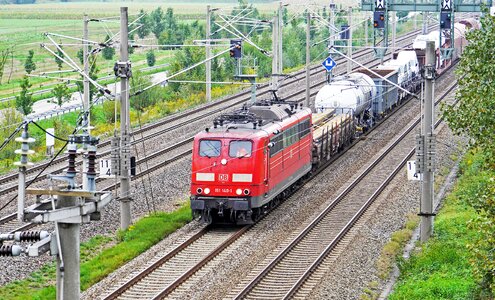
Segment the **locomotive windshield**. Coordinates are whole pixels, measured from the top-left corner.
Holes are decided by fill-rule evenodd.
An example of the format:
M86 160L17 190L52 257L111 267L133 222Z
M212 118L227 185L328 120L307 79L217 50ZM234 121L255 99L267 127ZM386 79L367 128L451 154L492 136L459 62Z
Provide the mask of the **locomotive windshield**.
M250 157L252 152L252 142L250 141L232 141L230 142L229 151L229 156L232 157Z
M203 157L216 157L220 156L221 148L221 141L215 140L201 140L200 143L199 155Z

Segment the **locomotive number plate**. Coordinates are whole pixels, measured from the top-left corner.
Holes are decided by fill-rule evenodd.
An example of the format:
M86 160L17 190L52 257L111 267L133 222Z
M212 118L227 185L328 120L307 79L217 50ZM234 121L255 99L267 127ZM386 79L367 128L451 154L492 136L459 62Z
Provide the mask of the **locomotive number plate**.
M229 175L227 174L219 174L219 181L228 181L229 179Z

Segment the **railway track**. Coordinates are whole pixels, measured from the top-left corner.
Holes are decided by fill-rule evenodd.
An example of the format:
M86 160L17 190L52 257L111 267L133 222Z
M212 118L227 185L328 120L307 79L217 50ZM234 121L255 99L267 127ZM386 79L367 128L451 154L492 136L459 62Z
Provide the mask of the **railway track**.
M260 269L255 277L244 286L233 299L305 299L323 276L323 271L316 274L317 268L323 264L328 265L338 257L338 253L344 249L343 241L385 188L405 165L416 151L412 145L414 132L421 120L417 118L413 124L409 127L389 146L323 210L321 214L308 225L284 248L272 259L268 265ZM437 104L450 94L457 85L456 82L444 93L436 103ZM434 126L437 127L442 122L441 118Z
M245 91L225 98L182 113L175 114L170 117L136 130L133 133L134 136L143 135L143 137L137 139L132 142L132 146L138 144L150 139L154 138L182 127L186 125L209 117L213 114L222 112L229 108L235 107L247 101L250 97L250 91ZM13 173L0 178L0 185L4 187L0 191L0 197L13 192L17 190L17 185L15 181L18 180L18 173ZM51 169L46 172L56 174L63 171L66 167L65 165L61 166L68 158L64 155L52 161L52 165L60 165ZM292 75L290 80L285 81L281 84L281 88L287 87L299 81L304 78L299 76L305 76L305 71L299 71ZM28 169L28 182L34 179L34 176L29 176L38 173L48 166L48 162L45 162ZM110 140L106 140L99 144L100 151L98 158L105 157L110 155ZM262 84L256 96L261 97L270 94L269 84ZM354 54L354 59L358 59L372 54L372 50L362 50ZM311 77L317 76L323 73L319 64L311 68ZM408 40L411 36L415 36L418 32L413 32L405 35L398 39L398 44L402 41ZM320 81L315 84L310 85L312 89L324 83ZM33 183L39 182L45 179L40 175ZM178 121L180 121L176 124L171 126L166 126L167 124ZM158 129L158 130L145 136L144 133ZM83 162L78 160L75 165L80 166ZM344 61L344 58L338 58L337 63ZM203 113L204 110L214 108L214 110ZM301 94L304 90L300 90L295 94ZM192 117L195 114L199 115ZM165 128L159 129L161 127Z
M188 145L192 141L193 137L191 136L176 143L170 146L155 152L137 161L137 169L141 171L131 179L136 180L159 169L191 154L191 149ZM16 218L16 213L12 213L0 219L0 232L11 232L28 230L38 225L31 223L20 223ZM160 130L149 135L133 141L134 146L149 138L158 136L163 133L168 132L195 121L211 116L212 112L208 112L187 120ZM106 185L102 190L107 191L113 191L121 185L118 181L112 180L113 181L110 185ZM186 149L181 150L178 154L174 154L171 158L164 160L162 159L150 166L148 164L151 160L163 157L170 157L167 154L178 152L181 147ZM315 96L317 92L317 88L325 83L320 81L311 85L311 97ZM17 186L15 185L0 190L0 195L17 190ZM371 67L378 65L375 59L363 63ZM301 89L292 94L292 97L304 94L305 90ZM236 106L246 101L246 99L238 100L228 107ZM100 185L106 181L112 181L109 179L97 178L97 183ZM161 126L162 122L158 122L146 128L155 128ZM54 174L62 172L67 166L57 168ZM173 116L171 119L175 121L180 120L185 116ZM224 111L225 107L220 107L214 110L219 113ZM103 152L98 156L110 155L110 150ZM145 127L135 132L135 134L145 132ZM295 100L300 102L304 100L304 95ZM44 179L41 175L35 182L38 182ZM108 145L111 141L105 141L101 145ZM216 102L207 105L215 106L219 104ZM193 109L193 111L200 111L203 109ZM229 97L230 101L236 97ZM354 69L360 68L356 66ZM264 92L269 94L269 91Z
M293 286L295 292L300 293L312 290L308 288L295 287L295 283L307 272L309 277L312 271L305 271L322 255L321 261L315 265L321 263L329 252L337 246L389 182L398 172L413 153L409 144L404 142L407 136L409 141L414 141L411 135L420 121L420 117L400 136L361 174L329 206L326 210L282 251L282 255L273 259L271 264L265 269L259 271L259 279L254 279L242 290L231 296L237 299L281 299ZM220 255L220 248L226 249L225 243L232 244L253 226L245 226L237 232L229 232L230 237L222 242L218 241L216 230L206 227L201 231L145 269L132 278L122 283L120 287L107 295L104 299L150 299L177 298L198 280L193 275L200 270L204 273L208 272L202 270L216 255ZM192 244L196 248L199 242L211 243L215 244L216 248L200 252L191 252L190 256L180 257L187 263L178 265L168 263L178 253L187 254L181 249L188 249ZM456 87L455 83L436 101L436 105L441 101ZM172 268L168 271L172 276L161 275L167 267ZM200 262L192 267L189 263L192 259ZM308 280L304 278L301 282L317 282L317 280ZM208 239L203 238L207 233L212 234ZM170 282L175 275L176 281ZM222 235L224 229L220 229L220 235ZM157 274L154 273L156 269L160 269ZM174 270L183 270L178 273ZM318 170L323 170L326 166Z
M201 268L209 262L251 228L251 226L245 226L240 229L227 227L223 228L209 226L204 228L157 261L151 264L142 272L125 283L119 288L103 298L107 300L114 299L160 299L171 293L175 289L193 275Z

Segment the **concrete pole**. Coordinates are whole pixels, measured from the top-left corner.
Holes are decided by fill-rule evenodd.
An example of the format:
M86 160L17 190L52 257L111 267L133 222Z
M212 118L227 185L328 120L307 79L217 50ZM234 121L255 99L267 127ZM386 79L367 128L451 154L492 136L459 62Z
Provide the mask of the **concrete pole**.
M427 30L428 16L428 12L423 12L423 16L422 33L423 35L427 34Z
M391 53L392 51L392 56L393 58L396 51L396 29L397 27L396 12L394 11L391 12L392 26L392 48Z
M306 91L305 106L313 109L311 104L310 103L310 61L311 63L310 56L310 37L311 19L311 15L309 12L307 15L306 37Z
M414 16L414 30L417 30L417 18L418 14L416 11L416 14Z
M283 8L282 1L279 2L278 17L278 38L277 42L278 46L278 68L277 73L279 74L283 74L283 22Z
M57 300L80 299L80 224L58 222L56 226L58 230L60 244L59 248L61 252L57 257L56 261L57 269ZM72 197L58 196L57 203L57 208L72 207L79 205L76 197ZM61 256L63 259L63 266L60 258Z
M211 102L211 59L210 61L211 53L210 39L211 31L211 12L210 5L207 5L206 22L206 59L207 59L205 67L206 67L206 98L207 102Z
M348 53L349 58L347 61L347 74L353 73L352 72L353 65L352 60L352 56L353 52L352 48L353 40L352 31L353 33L352 26L352 7L348 7L348 15L349 37L348 44L349 48Z
M83 24L83 55L84 73L89 77L89 53L88 44L87 40L89 39L89 33L88 26L89 20L88 15L85 14ZM85 77L83 81L83 107L85 111L88 111L90 106L90 85L89 80ZM89 114L88 115L88 127L90 123ZM90 128L87 128L88 132L89 133Z
M421 209L421 213L420 238L421 242L426 242L432 233L433 216L431 215L433 211L433 172L429 171L426 165L427 163L425 158L425 163L422 186ZM432 136L433 132L433 99L434 79L425 79L424 117L423 138L425 137ZM434 67L436 58L435 53L435 45L433 41L428 41L426 44L426 61L424 65ZM426 150L427 152L426 139L425 142L424 153L423 157L427 157Z
M334 26L335 21L335 17L334 12L335 14L335 7L334 2L335 1L331 0L329 15L329 33L330 37L329 42L329 49L333 49L334 43L334 30L335 24ZM330 83L332 79L332 71L328 71L327 74L327 82ZM329 50L329 55L331 55L333 50Z
M368 19L369 17L367 12L363 12L365 13L365 25L364 23L365 29L364 27L365 32L364 37L365 35L365 45L367 48L368 44L368 38L369 34L368 31L369 23L369 19Z
M19 167L18 180L18 203L17 218L20 222L24 222L24 212L25 200L26 172L27 170L25 166L21 166Z
M276 15L273 19L272 36L272 72L271 85L272 85L271 89L276 91L277 90L278 90L278 56L279 51L278 50L278 27L279 29L278 22L278 18Z
M121 102L121 144L120 148L121 168L120 184L121 222L121 229L126 230L131 223L131 215L130 182L129 170L130 166L130 145L129 141L130 123L129 85L129 78L125 77L121 77L121 92L120 96ZM121 7L121 21L120 36L121 40L120 49L120 63L127 63L129 59L128 56L128 7Z
M88 27L89 23L89 19L87 14L85 13L83 23L83 57L84 73L89 77L89 51L88 47L89 33ZM90 133L90 91L89 80L84 76L83 85L83 105L84 111L88 112L87 117L87 126L84 130L85 133L89 135ZM83 174L86 174L88 167L87 162L87 154L83 152L83 163L82 167L83 171ZM88 189L88 183L87 176L83 176L83 189L86 190ZM87 148L85 144L83 148Z

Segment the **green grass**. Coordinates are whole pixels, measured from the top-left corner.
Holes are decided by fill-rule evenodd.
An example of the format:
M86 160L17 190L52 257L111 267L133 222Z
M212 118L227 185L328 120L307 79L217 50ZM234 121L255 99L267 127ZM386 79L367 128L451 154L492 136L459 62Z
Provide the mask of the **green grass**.
M472 299L476 293L477 285L472 272L472 268L469 262L470 254L466 245L471 242L477 234L475 230L469 228L467 223L477 215L465 200L465 195L473 195L472 190L476 189L477 181L472 178L478 176L476 165L468 162L471 158L467 156L464 161L464 173L459 180L453 193L448 196L443 207L435 220L434 229L434 236L425 244L421 246L421 251L414 253L409 260L400 262L401 275L394 292L388 298L392 300L405 299Z
M189 205L185 204L175 211L168 213L161 212L142 218L124 232L118 232L116 238L97 236L81 245L81 290L85 290L102 279L115 270L147 250L167 236L191 221L191 211ZM52 263L33 273L28 279L14 282L0 288L0 299L10 299L14 300L27 299L55 299L55 267Z

